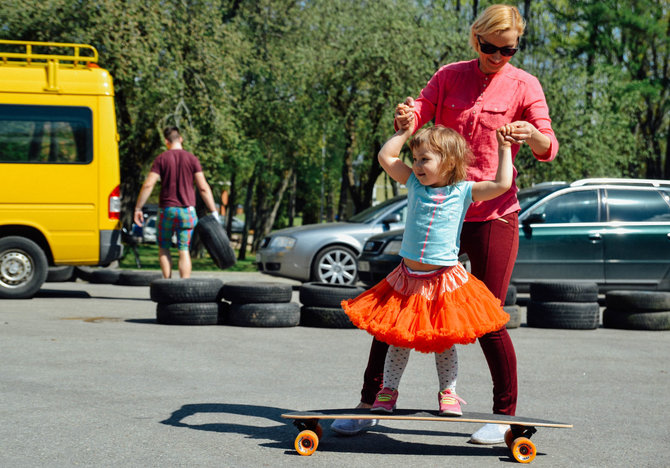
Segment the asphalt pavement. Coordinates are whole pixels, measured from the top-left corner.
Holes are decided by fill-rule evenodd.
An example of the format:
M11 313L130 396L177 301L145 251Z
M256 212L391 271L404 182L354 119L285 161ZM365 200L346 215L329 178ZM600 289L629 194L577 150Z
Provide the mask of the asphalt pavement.
M0 467L333 467L338 466L400 468L443 466L468 467L504 467L513 462L505 446L477 446L466 442L478 425L454 422L386 422L357 437L334 436L327 421L318 449L311 457L299 457L292 446L298 430L279 416L288 411L354 406L357 402L371 338L357 329L285 328L247 328L227 326L171 326L155 324L155 304L149 300L149 287L100 285L78 282L45 284L38 296L30 300L0 300ZM606 329L570 330L528 328L522 314L522 327L510 331L518 356L519 400L517 415L573 423L574 429L539 429L533 439L539 451L534 467L670 467L670 333ZM468 402L465 411L490 412L492 384L486 363L478 344L458 347L460 372L457 391ZM432 356L413 352L400 387L399 408L437 408L437 378ZM230 281L289 281L253 273L203 273Z

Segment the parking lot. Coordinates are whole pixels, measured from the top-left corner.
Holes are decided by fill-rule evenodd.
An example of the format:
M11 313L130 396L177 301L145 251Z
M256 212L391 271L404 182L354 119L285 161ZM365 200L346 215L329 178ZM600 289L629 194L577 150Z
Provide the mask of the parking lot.
M155 324L155 310L148 288L78 283L47 283L33 300L0 300L0 395L0 467L122 466L127 467L329 467L338 466L399 468L443 466L471 467L508 466L512 461L505 446L477 446L466 443L470 433L480 426L463 423L387 422L356 438L336 437L324 423L324 435L314 456L300 458L292 447L297 430L279 415L286 411L355 406L357 402L371 338L356 329L292 328L248 328L225 326L172 326ZM571 330L529 328L523 319L521 328L509 330L517 350L519 379L518 415L573 423L574 429L540 429L533 438L539 453L532 465L540 467L670 467L670 359L670 333L605 329ZM468 402L465 411L491 412L491 381L481 349L476 345L459 347L459 394ZM400 387L399 407L435 409L437 405L437 379L432 356L413 353ZM254 273L207 273L229 281L283 281Z

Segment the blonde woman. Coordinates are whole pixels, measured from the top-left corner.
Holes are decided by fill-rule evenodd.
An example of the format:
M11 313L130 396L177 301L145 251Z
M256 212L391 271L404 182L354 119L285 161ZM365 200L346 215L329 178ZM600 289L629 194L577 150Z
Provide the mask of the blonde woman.
M477 59L445 65L436 72L416 100L410 97L396 111L395 124L397 128L409 128L415 131L431 121L455 130L463 136L470 146L474 156L466 178L474 182L491 179L495 175L498 157L495 129L509 123L511 130L506 137L512 144L512 159L522 143L528 144L534 155L541 162L555 159L559 145L552 129L547 103L540 83L535 77L509 63L516 52L525 29L525 22L516 7L498 4L487 7L471 26L470 44L477 54ZM517 188L514 181L510 189L495 199L473 203L467 211L460 237L461 252L468 254L473 274L482 281L497 298L504 302L518 250L518 212L520 208L516 196ZM514 415L516 410L517 390L516 355L506 327L478 338L493 379L493 413ZM384 365L388 344L373 339L359 407L371 407L382 386ZM472 435L471 442L482 444L502 443L507 426L487 423ZM353 435L377 423L363 420L338 420L330 427L341 434Z

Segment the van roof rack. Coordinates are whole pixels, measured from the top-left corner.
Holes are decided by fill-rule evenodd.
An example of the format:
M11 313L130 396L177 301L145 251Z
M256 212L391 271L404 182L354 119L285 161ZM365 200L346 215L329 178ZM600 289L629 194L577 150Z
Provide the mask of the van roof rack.
M49 42L6 40L0 40L0 63L4 64L13 63L25 63L30 64L36 62L41 63L53 61L60 62L68 62L75 66L86 66L92 63L98 63L98 52L93 46L84 44ZM42 48L50 48L42 53L34 51ZM89 55L82 55L83 51L88 51ZM13 52L6 51L6 49L13 49ZM21 50L19 53L15 50Z

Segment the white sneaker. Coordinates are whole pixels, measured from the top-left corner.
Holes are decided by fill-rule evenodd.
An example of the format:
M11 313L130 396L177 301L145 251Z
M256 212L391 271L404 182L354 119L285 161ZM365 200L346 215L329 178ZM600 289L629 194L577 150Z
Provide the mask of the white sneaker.
M339 434L351 436L355 435L376 425L378 421L377 419L336 419L331 425L331 429Z
M470 442L475 444L488 445L503 443L505 440L504 436L506 432L510 427L509 425L488 423L484 425L473 434L470 439Z

